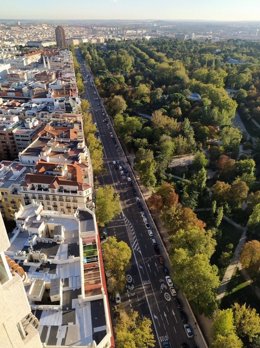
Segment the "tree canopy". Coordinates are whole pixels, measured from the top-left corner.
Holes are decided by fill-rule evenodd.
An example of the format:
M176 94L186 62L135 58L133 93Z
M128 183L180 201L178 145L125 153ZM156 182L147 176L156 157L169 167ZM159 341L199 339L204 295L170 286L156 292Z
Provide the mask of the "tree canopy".
M113 187L108 185L101 187L97 188L96 193L96 211L97 221L100 226L103 226L109 222L116 216L120 213L121 210L119 197L115 192Z

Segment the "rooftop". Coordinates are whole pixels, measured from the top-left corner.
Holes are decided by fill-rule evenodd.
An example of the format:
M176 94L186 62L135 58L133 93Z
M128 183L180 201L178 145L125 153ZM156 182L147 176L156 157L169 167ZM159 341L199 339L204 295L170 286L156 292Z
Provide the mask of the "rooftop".
M15 260L27 273L25 286L32 310L39 321L39 330L41 341L47 345L65 345L86 346L91 348L94 340L98 344L107 336L109 343L111 336L110 323L106 308L108 306L106 290L103 283L104 279L101 275L102 264L99 258L100 248L94 216L90 210L82 210L73 216L58 214L54 212L44 211L41 205L32 204L21 208L16 215L17 225L20 230L7 252L8 256ZM32 235L32 227L35 221L43 222L44 228L38 227ZM61 238L57 239L55 235L58 230ZM91 243L86 241L87 235L91 239ZM90 230L83 229L91 227Z

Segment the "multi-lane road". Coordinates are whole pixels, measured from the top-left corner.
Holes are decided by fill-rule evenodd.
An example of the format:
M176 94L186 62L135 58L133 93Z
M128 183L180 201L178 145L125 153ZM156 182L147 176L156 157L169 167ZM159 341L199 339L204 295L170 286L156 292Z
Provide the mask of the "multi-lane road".
M154 333L157 340L156 347L169 348L196 347L195 341L200 342L201 338L194 324L194 318L185 301L180 301L168 285L166 277L168 273L166 252L142 196L130 165L122 149L114 130L110 119L107 114L93 81L93 76L85 64L78 50L77 56L85 84L85 96L89 100L92 114L98 130L98 135L103 145L106 173L98 177L100 184L112 184L120 196L122 213L107 226L108 235L115 235L119 240L123 240L131 247L133 255L127 277L128 281L125 293L121 295L122 306L138 311L142 316L146 316L152 320ZM184 328L184 323L188 323L195 328L193 338L189 338ZM201 348L207 347L204 345L200 345Z

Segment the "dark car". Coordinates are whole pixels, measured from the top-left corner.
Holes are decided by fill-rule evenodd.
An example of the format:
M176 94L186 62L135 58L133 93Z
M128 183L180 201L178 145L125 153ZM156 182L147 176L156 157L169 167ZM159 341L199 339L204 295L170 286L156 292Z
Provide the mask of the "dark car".
M180 313L179 311L181 319L184 324L188 323L188 317L185 311L181 310L180 309Z
M183 309L183 304L181 300L177 297L175 299L177 307L180 309Z
M169 269L165 266L163 267L163 271L166 277L167 276L171 273L169 273Z
M160 254L160 249L158 244L156 243L154 244L153 244L155 252L158 254Z
M167 341L162 342L162 347L165 348L172 348L171 344L170 344L169 340L165 340Z
M185 342L181 344L181 348L190 348L189 344Z

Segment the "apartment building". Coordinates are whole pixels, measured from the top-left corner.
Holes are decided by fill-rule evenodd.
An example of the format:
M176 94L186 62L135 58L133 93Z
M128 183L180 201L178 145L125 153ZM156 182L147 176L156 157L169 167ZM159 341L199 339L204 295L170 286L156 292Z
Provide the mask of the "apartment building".
M15 159L18 155L15 141L13 131L17 128L19 124L19 120L18 116L12 115L0 115L0 160L7 159Z
M67 164L48 162L40 159L36 165L33 173L27 173L24 180L21 184L21 188L20 190L26 204L32 203L34 201L41 202L45 210L51 210L58 211L65 214L72 214L79 208L91 207L93 205L92 200L92 187L88 184L89 178L81 165L77 163Z
M26 173L30 172L30 168L19 163L20 162L5 161L1 161L0 164L0 210L3 217L7 220L13 220L15 212L19 210L21 205L24 205L24 201L23 197L20 192L20 183L24 180Z
M114 346L108 298L100 242L94 213L87 209L78 209L75 215L66 215L52 211L45 211L41 204L34 203L21 208L16 215L17 227L21 231L16 237L8 251L9 255L15 262L19 262L27 273L28 281L27 294L33 313L37 314L39 321L39 332L44 347L61 347L108 348Z
M22 151L29 146L32 142L32 141L36 139L38 134L44 127L44 126L38 119L34 118L27 118L23 120L22 119L19 124L13 131L16 148L18 153Z
M10 246L10 244L1 214L0 215L0 287L1 310L0 313L0 348L41 348L42 344L40 340L40 336L38 330L39 323L37 318L32 314L24 286L27 281L27 276L23 268L14 261L4 254Z
M42 135L37 138L34 142L23 151L19 155L19 159L22 164L27 165L33 165L42 160L47 162L51 162L59 164L70 164L77 163L81 167L84 174L85 179L86 183L93 187L93 174L89 151L84 141L79 139L75 139L74 133L69 132L67 127L66 132L62 138L55 137L49 136L49 132L42 132Z

